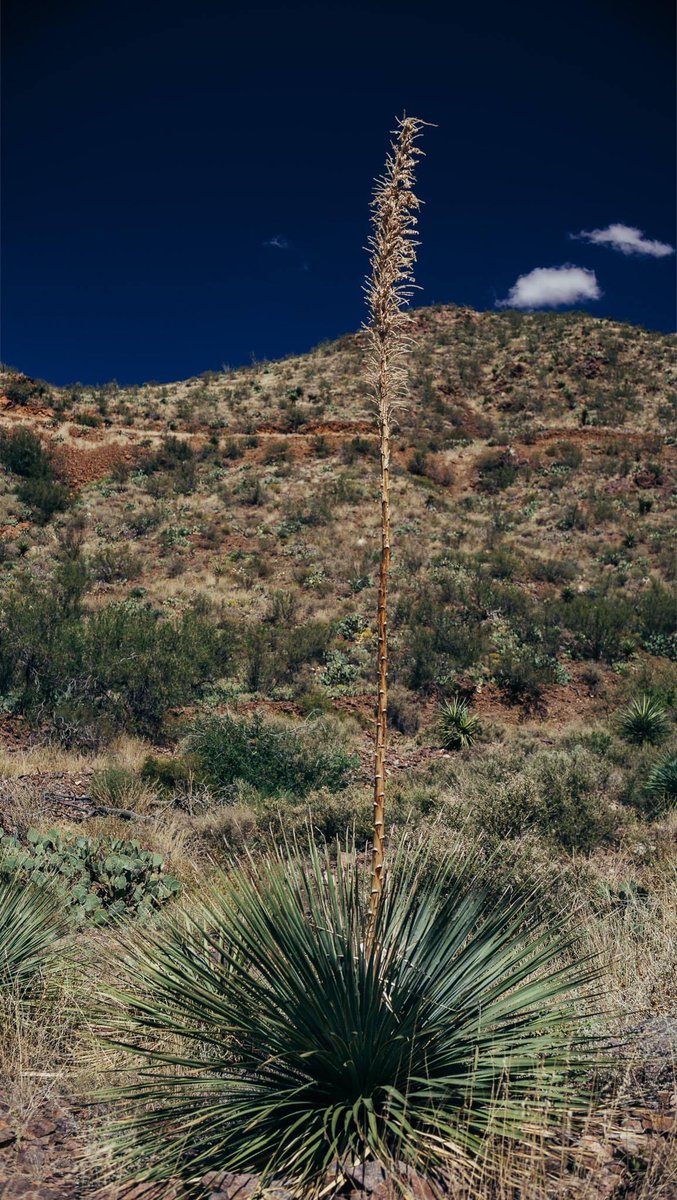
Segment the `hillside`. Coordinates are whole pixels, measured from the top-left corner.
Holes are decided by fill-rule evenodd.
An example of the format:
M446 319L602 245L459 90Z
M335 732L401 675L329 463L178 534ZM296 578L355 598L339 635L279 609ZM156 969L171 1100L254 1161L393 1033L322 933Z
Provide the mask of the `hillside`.
M588 950L601 956L612 1038L641 1035L637 1058L601 1069L589 1128L565 1138L554 1183L551 1162L525 1165L530 1182L509 1197L635 1200L674 1196L677 1031L675 942L677 615L677 357L674 338L580 314L482 313L448 306L415 310L409 402L400 412L394 452L389 815L395 844L405 828L430 839L440 856L453 840L476 847L489 894L541 884L541 911L583 921ZM0 830L27 854L53 826L66 841L46 845L59 869L70 832L110 849L112 839L135 839L188 896L245 845L256 854L284 834L307 844L309 818L316 833L331 840L353 825L360 846L369 838L379 516L375 428L362 375L363 335L358 332L299 356L168 384L58 388L6 368L0 376ZM0 1146L0 1191L11 1200L30 1179L42 1197L86 1196L101 1181L90 1152L99 1119L81 1109L107 1064L77 1061L87 1035L73 1017L52 1047L8 1048L0 1104L13 1133ZM90 952L107 936L107 880L89 864L96 899L80 913L83 931L97 910ZM465 748L444 725L445 701L461 698L479 721ZM173 901L148 867L148 908ZM654 708L640 720L627 706L644 698ZM71 1162L75 1143L84 1151L84 1166ZM46 1060L56 1084L39 1082ZM138 916L138 894L122 903Z
M561 638L549 636L550 659L571 657L596 660L602 677L608 664L634 649L669 651L671 596L666 589L674 583L675 347L671 338L583 316L517 316L439 307L415 313L416 348L411 359L411 402L401 414L395 452L394 669L397 678L434 690L461 668L491 692L492 660L505 640L511 591L524 608L523 622L565 622ZM54 470L76 500L70 511L41 526L17 499L12 474L4 476L0 508L5 580L27 568L35 582L49 578L75 520L79 555L89 563L89 604L96 606L131 596L174 611L200 598L237 623L301 626L353 615L364 624L359 641L333 636L318 656L345 657L353 695L371 687L371 654L363 652L373 620L378 507L374 501L375 435L361 374L361 335L324 345L307 355L162 386L46 389L6 376L2 427L28 426L54 451ZM437 601L471 611L478 644L444 650ZM609 627L590 643L584 602L568 605L575 629L568 628L560 597L604 593ZM322 671L299 664L293 681L271 677L263 692L283 700L316 685ZM551 661L540 682L567 688ZM472 578L488 594L469 600ZM642 611L622 620L623 603ZM576 688L582 710L589 686ZM432 608L423 620L422 595ZM416 649L423 625L429 638Z

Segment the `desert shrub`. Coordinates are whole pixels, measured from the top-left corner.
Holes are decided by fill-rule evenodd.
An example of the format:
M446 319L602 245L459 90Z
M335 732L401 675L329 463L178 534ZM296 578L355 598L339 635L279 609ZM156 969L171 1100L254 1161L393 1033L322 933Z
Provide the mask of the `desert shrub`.
M576 564L570 560L564 559L532 559L530 566L530 574L534 580L552 583L568 582L574 579L578 571Z
M551 445L545 449L545 454L555 459L556 463L573 469L581 465L583 458L582 452L576 444L569 441L565 441Z
M328 739L326 723L322 722L306 722L299 726L264 721L258 714L250 718L226 715L207 720L198 725L189 737L188 746L211 784L222 791L239 781L251 784L264 795L288 794L305 796L311 789L345 787L355 760L336 739Z
M456 672L472 667L481 660L489 647L488 631L482 627L482 618L478 613L460 605L450 605L442 587L438 586L437 590L425 589L412 599L400 600L395 610L395 623L397 627L403 626L401 660L404 665L401 670L404 682L412 690L431 691L448 688Z
M51 388L44 380L35 380L23 375L17 375L4 379L1 390L12 405L23 406L33 401L50 402L52 395Z
M94 557L91 564L94 577L101 582L109 583L117 581L132 580L138 578L143 572L143 560L140 554L127 544L116 546L105 546Z
M247 690L253 692L268 692L280 683L293 682L303 664L323 662L326 654L331 633L330 624L322 621L311 621L303 625L287 627L264 625L252 625L245 629L242 641L244 680Z
M343 443L341 447L341 456L342 462L346 465L352 465L358 457L365 456L375 457L378 452L378 447L376 441L372 441L362 436L358 435Z
M189 755L166 757L157 757L149 754L144 760L140 773L140 779L168 791L184 790L200 773L196 759Z
M54 589L37 587L27 581L8 592L0 611L0 691L12 694L14 709L43 725L46 721L63 742L96 744L105 735L120 729L151 735L159 733L170 708L189 702L207 679L229 671L231 643L227 629L222 630L192 609L173 619L163 618L149 606L135 601L120 602L81 617L67 613Z
M182 465L195 459L193 448L189 440L169 435L162 440L159 448L141 462L141 469L144 473L149 474L159 471L174 471Z
M352 641L368 627L367 621L358 613L350 613L337 622L336 631L339 635L347 640Z
M425 450L421 448L415 448L407 466L409 473L415 476L422 477L426 475L428 470L428 457Z
M621 657L620 641L633 622L632 606L623 598L614 594L602 595L589 593L574 595L558 607L557 614L562 623L574 635L574 651L580 657L588 657L596 660L613 661Z
M290 443L284 439L278 440L271 440L265 448L262 455L262 461L267 464L274 464L289 461L291 450Z
M520 571L521 565L520 560L513 554L501 547L493 551L487 563L487 568L492 578L499 580L510 580Z
M669 721L665 707L660 700L648 694L644 694L634 698L619 716L618 725L620 736L629 742L641 745L646 743L655 744L664 739L669 729Z
M613 764L581 746L568 749L556 749L537 752L526 758L518 751L495 750L458 765L453 792L463 801L468 818L487 836L494 839L517 837L530 830L541 834L554 844L571 851L590 853L597 847L615 841L622 818L615 805L616 787Z
M485 493L494 494L510 486L517 479L518 467L517 460L513 451L508 449L498 451L488 450L482 453L478 460L478 488Z
M650 815L657 816L677 803L677 754L671 754L661 759L653 765L646 781L644 788L647 804Z
M0 433L0 463L11 472L27 479L53 478L53 471L50 457L39 437L27 429L19 427L11 431Z
M247 471L242 476L235 490L240 502L244 505L251 506L259 506L264 503L266 496L265 488L259 476Z
M164 872L164 864L161 856L142 849L137 841L86 837L51 829L44 835L30 828L24 842L0 830L0 849L4 866L17 880L33 884L49 882L57 890L69 915L81 922L88 918L98 925L126 915L146 917L179 892L178 880Z
M438 715L439 738L444 750L458 750L470 747L476 739L479 729L479 719L476 714L472 714L469 704L465 700L455 697L441 706Z
M537 708L542 699L545 686L557 679L557 664L551 657L531 650L527 647L518 647L505 649L500 655L494 669L494 677L509 704L522 704L527 708Z
M403 687L395 685L389 689L388 698L388 723L394 729L405 735L414 735L419 730L421 722L420 703Z
M70 495L66 486L51 478L24 479L17 487L16 491L18 500L29 507L32 517L39 524L46 524L55 513L64 512L70 505Z
M7 433L0 432L0 463L21 479L16 488L18 499L29 507L35 520L44 525L57 512L65 511L70 502L69 490L55 478L51 457L39 438L28 429L18 428Z
M141 802L145 802L152 797L152 784L125 767L113 764L94 773L90 785L90 794L95 804L118 809L133 809Z
M243 448L240 442L231 437L224 442L222 449L222 455L225 459L236 460L242 457L243 453Z
M270 608L266 618L274 624L291 626L294 622L298 607L298 597L294 592L277 590L271 595Z
M648 590L641 595L638 606L638 618L642 645L649 653L677 660L677 596L674 588L653 580Z
M277 643L282 676L287 679L293 679L302 665L310 663L320 663L325 657L331 635L331 627L329 623L321 620L313 620L305 624L294 627L283 632Z

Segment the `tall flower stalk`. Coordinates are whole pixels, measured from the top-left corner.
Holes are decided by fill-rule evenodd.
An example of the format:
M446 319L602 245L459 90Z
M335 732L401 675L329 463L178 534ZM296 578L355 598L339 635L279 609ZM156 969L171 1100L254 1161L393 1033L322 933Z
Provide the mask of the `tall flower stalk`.
M378 683L374 773L374 803L370 906L373 924L381 896L385 846L385 821L388 655L387 626L388 590L391 549L390 518L390 475L392 422L395 408L406 397L407 383L406 357L410 346L408 305L415 287L413 270L416 257L417 212L422 203L414 194L415 170L421 150L416 143L425 122L405 116L398 120L383 176L377 179L372 202L372 233L369 239L371 269L365 288L369 311L367 373L376 403L380 448L381 542L378 602Z

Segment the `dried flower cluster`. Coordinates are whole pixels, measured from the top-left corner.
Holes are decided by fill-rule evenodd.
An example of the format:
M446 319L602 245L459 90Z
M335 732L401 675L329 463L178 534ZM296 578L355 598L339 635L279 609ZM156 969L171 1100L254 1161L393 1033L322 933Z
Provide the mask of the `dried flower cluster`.
M410 318L406 310L415 286L413 272L416 255L417 212L422 204L413 191L417 158L423 153L416 143L425 122L405 116L399 120L383 176L377 179L372 204L373 233L369 239L371 270L365 289L369 309L367 374L375 396L380 442L381 488L381 550L378 607L378 690L374 780L374 826L372 851L371 912L375 915L381 891L385 843L385 783L387 716L387 597L390 560L390 513L389 480L391 449L391 427L394 408L405 396L407 383L406 356L409 346L407 328Z

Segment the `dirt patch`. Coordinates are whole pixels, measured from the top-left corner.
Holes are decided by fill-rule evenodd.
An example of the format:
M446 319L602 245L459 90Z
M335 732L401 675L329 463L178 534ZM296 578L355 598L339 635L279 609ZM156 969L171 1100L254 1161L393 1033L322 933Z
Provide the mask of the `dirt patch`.
M54 450L54 462L56 473L68 486L75 489L85 486L105 477L118 465L133 465L142 455L138 447L130 444L124 445L110 443L93 447L59 446Z

